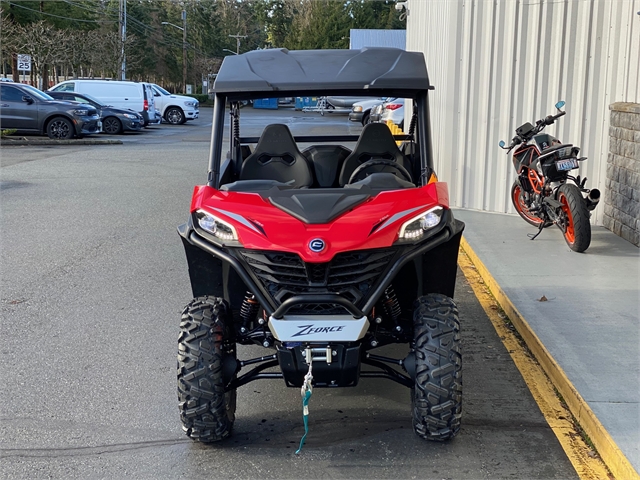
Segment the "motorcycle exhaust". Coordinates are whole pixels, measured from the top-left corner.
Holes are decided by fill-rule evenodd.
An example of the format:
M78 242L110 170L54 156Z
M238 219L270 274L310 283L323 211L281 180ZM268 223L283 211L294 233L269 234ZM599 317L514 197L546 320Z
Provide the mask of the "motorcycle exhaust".
M588 210L591 211L595 209L599 202L600 198L600 191L597 189L592 189L589 193L585 199L587 206Z

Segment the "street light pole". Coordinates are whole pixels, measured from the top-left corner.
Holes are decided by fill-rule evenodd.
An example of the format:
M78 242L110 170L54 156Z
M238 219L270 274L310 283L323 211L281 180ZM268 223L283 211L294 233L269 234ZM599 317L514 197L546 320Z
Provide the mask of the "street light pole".
M183 30L183 93L186 93L187 65L186 46L187 46L186 35L187 35L186 10L182 10Z
M187 47L186 36L187 27L186 20L186 10L183 10L182 13L183 27L173 24L169 22L161 22L162 25L169 25L175 27L183 32L183 84L182 82L183 88L183 93L186 93L187 64L186 47Z

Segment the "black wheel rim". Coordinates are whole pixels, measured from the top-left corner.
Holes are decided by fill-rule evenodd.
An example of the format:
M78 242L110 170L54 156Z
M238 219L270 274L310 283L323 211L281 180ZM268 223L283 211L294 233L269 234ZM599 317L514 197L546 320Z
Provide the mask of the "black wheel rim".
M70 128L67 122L60 120L54 120L51 125L50 130L52 134L56 138L68 138L70 135Z
M103 126L106 133L113 134L118 132L119 130L119 125L118 125L116 120L110 119L109 119L105 121Z

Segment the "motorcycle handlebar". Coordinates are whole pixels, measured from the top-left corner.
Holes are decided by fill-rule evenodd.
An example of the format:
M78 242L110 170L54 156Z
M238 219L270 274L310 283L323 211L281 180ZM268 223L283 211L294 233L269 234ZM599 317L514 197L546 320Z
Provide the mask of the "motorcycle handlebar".
M535 135L543 130L545 126L553 124L555 120L565 115L566 115L566 111L559 111L559 113L555 115L550 115L536 122L536 127L524 138L519 135L516 135L508 147L501 147L507 150L507 154L514 148L525 141L527 141ZM505 144L502 142L501 146Z
M547 117L539 122L549 125L554 124L555 120L566 114L566 111L561 111L557 114L552 116L552 115L547 116Z

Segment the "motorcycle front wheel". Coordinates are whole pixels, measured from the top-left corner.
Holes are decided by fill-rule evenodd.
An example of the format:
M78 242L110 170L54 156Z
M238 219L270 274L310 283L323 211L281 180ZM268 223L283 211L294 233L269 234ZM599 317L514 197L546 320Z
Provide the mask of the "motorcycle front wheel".
M557 194L557 200L562 204L560 208L560 220L558 224L570 249L578 253L583 252L589 247L591 239L591 229L589 219L590 215L585 201L579 189L574 184L564 184L559 187Z
M512 187L511 192L511 199L514 206L518 214L528 223L534 226L539 227L543 220L531 213L528 206L525 201L524 196L524 192L522 188L519 183L515 181Z

